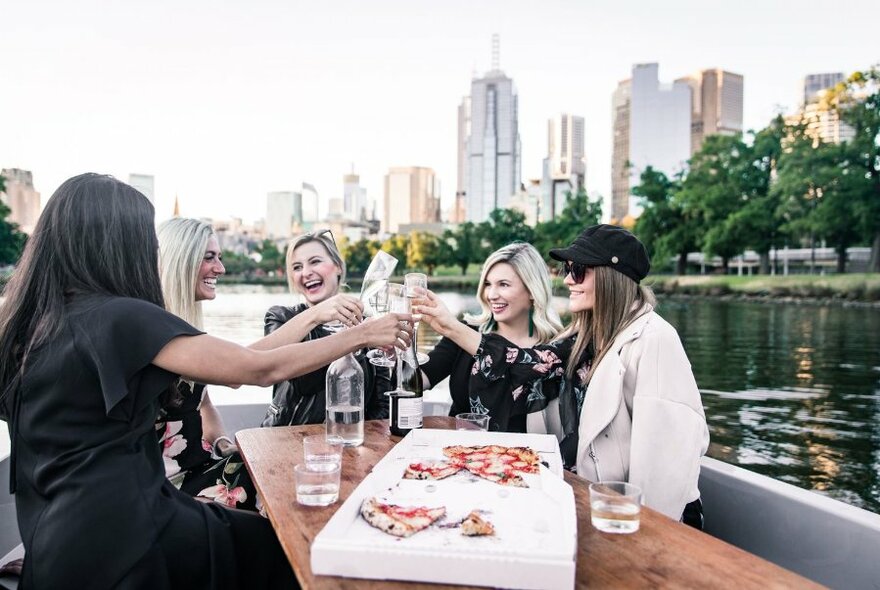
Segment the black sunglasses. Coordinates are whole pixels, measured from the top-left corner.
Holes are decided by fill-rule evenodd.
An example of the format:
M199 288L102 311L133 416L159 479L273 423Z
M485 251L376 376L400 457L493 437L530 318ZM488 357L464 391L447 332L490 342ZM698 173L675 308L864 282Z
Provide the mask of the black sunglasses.
M329 235L330 239L332 242L334 247L338 248L334 235L330 229L324 229L319 231L309 232L303 235L313 238L319 238L325 235Z
M570 261L565 261L562 266L564 276L570 274L575 283L580 283L584 280L588 266L584 264Z

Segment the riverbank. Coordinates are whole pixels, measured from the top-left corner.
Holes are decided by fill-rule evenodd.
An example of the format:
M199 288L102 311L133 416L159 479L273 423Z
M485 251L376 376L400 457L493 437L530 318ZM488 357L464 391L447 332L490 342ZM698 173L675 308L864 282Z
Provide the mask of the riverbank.
M744 276L694 275L651 275L645 281L658 295L789 302L842 303L860 303L880 306L880 273L854 273L835 275ZM445 290L476 292L480 273L470 272L466 274L443 274L429 277L429 286L436 291ZM279 277L266 277L244 280L239 277L228 276L223 278L224 283L240 283L264 285L286 285L286 279ZM553 280L555 294L564 294L566 289L561 278L556 276ZM359 278L349 277L348 282L353 291L359 290L362 282ZM393 277L392 282L403 282L403 277Z

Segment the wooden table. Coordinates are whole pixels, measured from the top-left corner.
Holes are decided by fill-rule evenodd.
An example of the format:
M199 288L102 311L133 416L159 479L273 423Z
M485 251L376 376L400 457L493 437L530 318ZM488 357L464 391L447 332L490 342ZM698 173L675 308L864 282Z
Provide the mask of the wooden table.
M643 506L638 533L628 535L603 534L591 526L588 481L568 472L564 479L573 487L578 521L578 548L576 568L577 588L642 587L671 586L693 588L819 588L813 582L715 538L672 520ZM315 537L338 508L376 464L400 439L389 434L387 421L368 421L365 430L365 443L361 446L344 450L339 502L327 508L304 507L296 502L292 467L302 460L302 436L324 432L324 425L249 429L237 432L237 442L283 548L303 588L331 589L424 587L431 590L454 587L436 584L380 581L313 575L310 565L310 547ZM454 428L454 419L442 417L425 418L426 428Z

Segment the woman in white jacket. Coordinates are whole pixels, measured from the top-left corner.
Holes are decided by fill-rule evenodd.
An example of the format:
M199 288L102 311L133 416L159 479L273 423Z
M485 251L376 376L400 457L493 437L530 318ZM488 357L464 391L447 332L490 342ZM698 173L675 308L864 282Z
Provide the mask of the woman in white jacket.
M547 407L560 415L549 416L547 422L559 424L560 445L566 465L592 481L623 480L642 487L645 505L701 529L702 517L698 486L700 459L708 447L709 436L701 400L685 351L674 328L653 311L655 302L651 289L639 284L649 271L650 261L643 245L629 232L616 226L598 225L586 228L568 248L551 250L550 257L563 262L572 322L556 341L529 349L518 347L493 333L474 336L459 329L439 301L430 292L421 312L435 329L475 355L474 386L501 379L510 380L511 404L526 402L516 392L548 392L555 389L522 387L539 380L558 380L559 403Z

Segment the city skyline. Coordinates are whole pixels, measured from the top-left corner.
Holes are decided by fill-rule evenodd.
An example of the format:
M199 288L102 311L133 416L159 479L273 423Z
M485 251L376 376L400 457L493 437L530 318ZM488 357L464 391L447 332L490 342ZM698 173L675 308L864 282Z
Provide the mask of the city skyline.
M539 5L522 2L447 3L375 2L367 8L355 2L334 2L321 7L276 1L241 6L194 1L184 6L161 1L140 7L93 1L71 4L47 1L9 6L0 25L0 64L8 81L0 105L5 124L0 139L0 167L30 170L44 202L66 177L88 170L110 173L126 181L132 172L154 176L157 219L169 217L177 194L183 215L255 220L265 215L265 194L275 191L297 191L304 181L316 185L325 208L330 198L343 198L343 178L353 162L369 200L380 200L387 169L397 166L432 167L443 186L442 209L451 208L457 183L456 111L472 80L491 70L491 35L500 34L500 68L517 86L522 147L522 182L539 177L546 152L546 120L567 111L585 118L587 190L609 198L611 177L611 97L619 81L629 77L633 63L659 62L662 80L673 80L711 67L738 73L746 79L744 129L760 129L778 111L793 113L801 102L803 77L813 73L860 70L877 62L880 55L868 35L828 35L826 10L813 10L819 2L779 3L743 4L719 17L706 3L682 1L639 7L637 15L628 7L609 3L550 2ZM880 15L880 7L868 1L835 6L835 17L844 22L868 22Z

